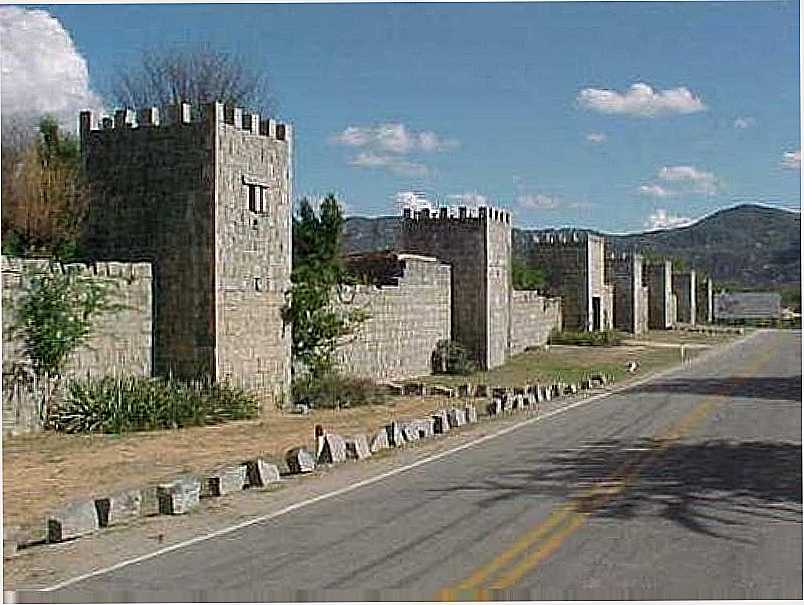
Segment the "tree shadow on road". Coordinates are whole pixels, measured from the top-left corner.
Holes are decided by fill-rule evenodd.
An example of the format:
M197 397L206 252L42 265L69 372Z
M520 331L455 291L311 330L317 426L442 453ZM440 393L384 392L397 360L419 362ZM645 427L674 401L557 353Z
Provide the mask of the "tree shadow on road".
M781 400L797 402L802 402L802 379L801 375L782 377L737 377L715 378L681 378L670 380L647 383L635 387L629 392L640 393L682 393L708 395L719 395L733 397L746 397L770 400Z
M800 444L781 442L743 442L716 440L693 444L682 443L662 444L650 438L635 441L611 440L590 442L579 448L563 450L543 458L520 459L492 479L449 489L486 493L479 506L488 507L505 500L524 497L558 496L571 499L580 508L596 516L626 521L643 517L653 517L671 521L693 532L730 540L745 541L737 529L754 518L769 523L784 521L802 523L802 453ZM610 498L589 497L586 503L583 496L596 487L617 485L624 469L637 469L624 480L624 488Z

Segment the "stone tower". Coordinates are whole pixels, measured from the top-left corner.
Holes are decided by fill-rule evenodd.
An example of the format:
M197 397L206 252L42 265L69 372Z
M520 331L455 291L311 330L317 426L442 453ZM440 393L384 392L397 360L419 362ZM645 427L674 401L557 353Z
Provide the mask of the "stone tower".
M658 330L671 329L676 323L676 296L673 291L673 276L671 260L646 263L643 268L643 282L648 286L649 296L649 328Z
M81 148L93 192L84 244L89 255L97 260L151 261L154 272L154 372L184 378L230 379L245 388L281 398L287 393L290 379L290 330L284 327L281 312L290 283L291 257L291 202L292 135L290 126L214 102L198 109L185 104L167 107L162 116L156 107L138 112L117 111L113 118L103 118L98 130L89 111L80 114Z
M470 350L481 368L488 369L504 364L508 355L510 335L511 281L511 217L508 211L484 206L470 212L465 206L454 209L443 207L432 213L426 209L414 213L405 208L399 244L400 251L430 255L450 264L452 268L452 290L451 329L452 339L462 344Z
M695 270L681 272L673 272L672 277L672 288L676 298L676 318L679 323L685 323L694 326L697 322L697 297L696 288L697 282Z
M647 287L643 285L643 271L644 257L637 253L625 253L621 254L609 253L606 259L606 282L612 284L614 288L614 327L619 330L638 335L648 331L648 304L649 296Z

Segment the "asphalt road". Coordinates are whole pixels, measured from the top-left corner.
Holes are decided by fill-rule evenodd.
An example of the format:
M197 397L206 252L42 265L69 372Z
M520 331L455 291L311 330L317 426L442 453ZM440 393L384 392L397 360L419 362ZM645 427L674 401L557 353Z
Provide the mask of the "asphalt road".
M47 593L19 594L20 600L50 602L135 601L274 601L534 599L802 599L801 333L768 331L701 363L423 465L359 489L305 507L278 518L183 548Z

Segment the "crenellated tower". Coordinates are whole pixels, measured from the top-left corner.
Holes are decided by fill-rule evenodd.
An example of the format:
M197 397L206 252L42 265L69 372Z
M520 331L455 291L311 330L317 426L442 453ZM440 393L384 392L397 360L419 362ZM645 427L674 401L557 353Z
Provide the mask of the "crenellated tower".
M291 281L291 209L292 127L218 102L196 108L184 103L161 109L121 110L97 123L89 111L80 114L81 149L93 191L84 244L91 257L105 260L150 261L154 269L154 369L157 374L191 378L231 379L247 388L280 398L288 392L290 377L290 331L283 325L281 311Z
M401 251L433 256L452 265L452 291L451 327L452 339L462 344L470 350L481 368L488 369L504 364L509 352L511 318L511 214L505 210L488 207L473 209L443 207L431 212L428 208L415 212L410 209L404 209L399 246Z

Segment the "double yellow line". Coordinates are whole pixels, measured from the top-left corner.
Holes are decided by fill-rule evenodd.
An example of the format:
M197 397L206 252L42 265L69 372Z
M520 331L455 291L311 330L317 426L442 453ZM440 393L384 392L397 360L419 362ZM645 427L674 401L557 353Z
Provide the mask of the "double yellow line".
M662 452L702 423L714 409L718 400L714 397L701 402L677 422L658 434L640 454L622 465L606 480L582 492L552 511L547 518L530 529L508 548L460 582L440 591L433 599L439 601L492 600L493 596L489 591L502 591L511 587L559 549L566 539L583 526L588 517L626 489L636 479L643 468L654 461ZM768 361L770 351L749 367L748 372L758 369ZM733 387L717 395L724 396L733 392Z

